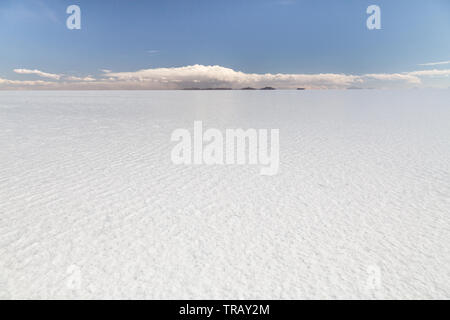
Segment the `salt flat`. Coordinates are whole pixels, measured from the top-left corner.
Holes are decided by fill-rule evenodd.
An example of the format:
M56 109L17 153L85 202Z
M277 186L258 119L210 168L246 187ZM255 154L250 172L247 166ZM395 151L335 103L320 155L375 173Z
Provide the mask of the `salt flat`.
M233 299L372 298L450 298L450 90L415 90L393 91L357 90L331 91L169 91L0 92L0 298L104 298ZM201 120L205 126L217 128L278 128L280 132L280 166L277 176L261 176L256 165L173 165L170 159L172 130L192 127L194 120Z

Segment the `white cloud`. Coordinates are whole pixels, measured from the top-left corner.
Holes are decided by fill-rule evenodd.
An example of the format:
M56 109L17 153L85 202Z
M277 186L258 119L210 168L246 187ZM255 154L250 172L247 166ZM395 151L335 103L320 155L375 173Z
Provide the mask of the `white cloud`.
M64 79L70 81L84 81L89 82L96 81L96 79L89 75L89 76L84 77L70 76L65 77Z
M420 64L418 65L422 66L430 66L441 65L450 64L450 60L448 61L437 62L433 62Z
M410 72L408 73L409 75L418 76L431 76L429 77L449 76L450 74L450 69L446 69L440 70L432 69L434 70L426 70Z
M406 83L415 84L420 84L422 80L415 75L410 73L398 73L388 74L382 73L384 74L366 74L365 73L364 78L368 79L372 79L384 81L402 81Z
M0 85L19 86L27 87L34 86L44 86L57 84L54 82L52 82L40 80L36 80L32 81L28 80L12 80L0 78Z
M33 74L37 75L41 77L54 79L57 80L58 80L62 77L60 76L62 75L43 72L39 70L33 69L35 70L25 69L16 69L12 70L16 73L21 74Z

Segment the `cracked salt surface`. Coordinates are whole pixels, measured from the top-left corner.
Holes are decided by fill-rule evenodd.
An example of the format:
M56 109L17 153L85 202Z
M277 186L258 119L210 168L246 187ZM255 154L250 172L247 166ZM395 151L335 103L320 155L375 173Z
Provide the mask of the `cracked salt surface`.
M364 298L450 298L450 90L366 91L351 91L191 92L187 91L19 92L0 92L0 298L99 298L238 299ZM259 176L258 166L181 166L172 164L170 134L176 128L192 128L194 120L202 120L205 126L217 128L280 128L280 170L276 176Z

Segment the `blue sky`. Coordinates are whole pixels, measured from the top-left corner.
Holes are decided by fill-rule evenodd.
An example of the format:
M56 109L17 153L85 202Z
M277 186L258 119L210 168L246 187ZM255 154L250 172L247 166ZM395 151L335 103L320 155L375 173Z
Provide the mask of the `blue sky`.
M441 70L450 69L450 64L424 66L419 64L450 61L450 0L413 1L347 0L343 1L307 0L243 0L239 1L191 0L178 1L110 0L1 0L0 7L0 78L18 80L43 78L37 74L27 76L13 71L19 68L80 77L91 76L98 79L102 74L102 68L116 72L131 72L144 69L171 68L196 65L216 65L247 73L318 74L322 73L343 74L392 74L434 69ZM66 8L73 4L80 5L82 26L80 31L66 29ZM381 30L367 30L366 25L366 8L373 3L381 7ZM442 85L450 85L447 73L436 82Z

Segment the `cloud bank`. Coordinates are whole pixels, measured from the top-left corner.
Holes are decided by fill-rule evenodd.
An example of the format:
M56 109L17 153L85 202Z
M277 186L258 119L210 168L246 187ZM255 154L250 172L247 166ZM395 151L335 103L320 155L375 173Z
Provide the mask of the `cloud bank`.
M55 80L59 80L61 77L61 75L43 72L39 70L33 69L35 70L25 69L14 69L13 71L18 74L33 74L37 75L41 77L55 79Z
M259 88L269 86L281 89L293 89L297 88L316 89L376 88L415 87L423 85L423 78L448 78L450 74L450 69L438 70L427 70L399 73L381 73L357 75L328 73L312 74L286 74L280 73L274 74L268 73L264 74L246 73L217 65L213 66L197 65L167 68L153 68L127 72L113 72L104 68L98 76L73 76L49 73L34 69L13 69L16 74L31 74L53 80L54 81L26 80L11 80L0 78L0 89L55 89L66 90L77 89L81 90L88 89L114 89L118 90L129 89L157 89L216 88L227 88L240 89L246 87Z
M450 60L448 61L434 62L419 64L421 66L430 66L441 65L450 64Z

